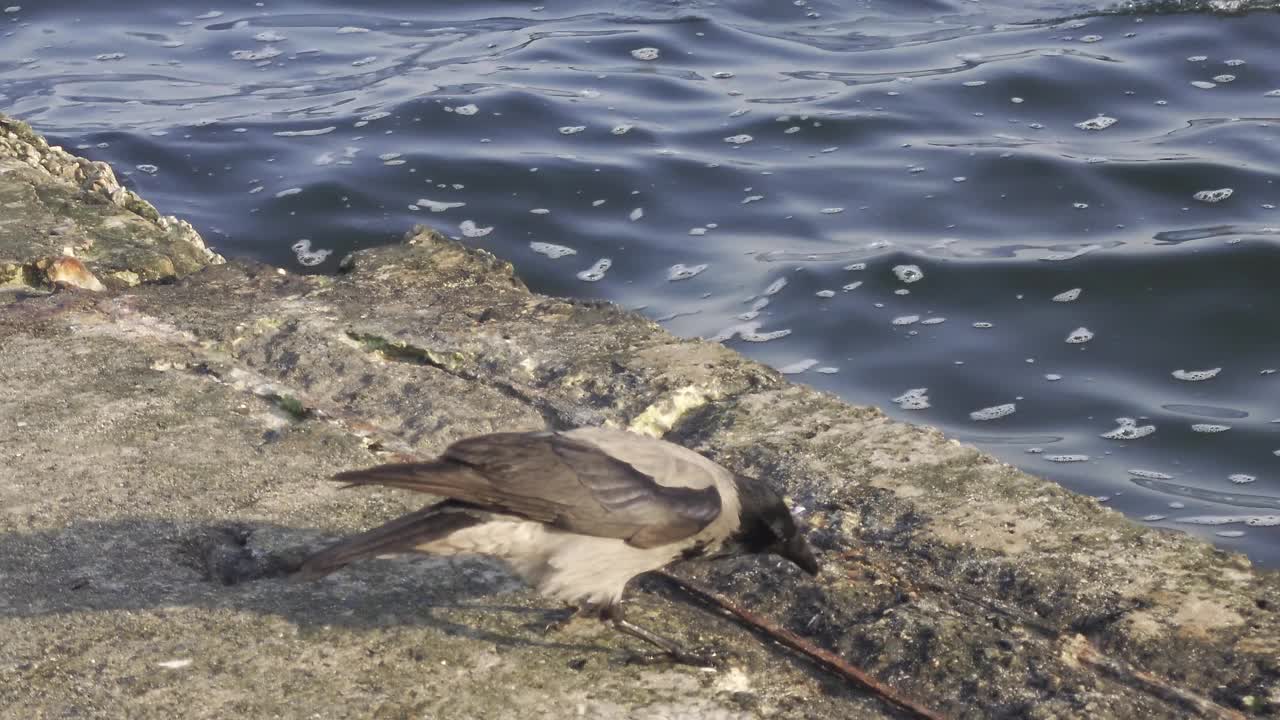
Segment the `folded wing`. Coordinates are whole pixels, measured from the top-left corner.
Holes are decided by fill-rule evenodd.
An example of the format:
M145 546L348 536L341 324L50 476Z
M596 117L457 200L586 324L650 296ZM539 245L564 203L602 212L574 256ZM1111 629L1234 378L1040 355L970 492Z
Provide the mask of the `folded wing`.
M719 515L722 501L715 487L691 488L662 483L592 444L559 434L541 433L499 433L466 439L450 446L438 460L428 463L393 464L338 474L335 479L355 485L374 484L408 489L447 497L490 511L515 515L576 533L622 539L634 546L645 548L678 541L696 534Z

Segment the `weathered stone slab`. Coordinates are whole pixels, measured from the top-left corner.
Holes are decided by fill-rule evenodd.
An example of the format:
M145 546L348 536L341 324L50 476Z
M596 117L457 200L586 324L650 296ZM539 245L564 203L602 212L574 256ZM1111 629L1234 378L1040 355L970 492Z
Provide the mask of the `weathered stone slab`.
M803 507L827 570L814 580L766 558L690 566L686 573L953 717L1186 717L1193 711L1139 679L1137 672L1243 713L1275 713L1280 704L1280 579L1196 539L1134 525L1116 513L942 436L800 386L720 345L674 338L652 322L605 303L584 303L532 295L503 261L423 230L400 245L355 253L337 277L302 277L247 262L210 265L167 282L48 293L21 287L0 310L0 709L14 717L333 716L418 717L893 717L884 705L674 593L636 591L629 613L681 641L729 650L729 667L718 672L627 664L630 642L586 625L545 635L554 610L492 563L424 558L371 561L309 586L279 577L291 559L328 538L375 524L423 502L398 490L339 491L324 480L331 473L404 455L430 456L455 439L480 432L604 423L660 434L779 484ZM25 266L48 247L19 233L0 235L0 254ZM1132 666L1116 676L1079 661L1084 646ZM13 172L0 174L0 198L7 191ZM111 239L93 245L114 259Z

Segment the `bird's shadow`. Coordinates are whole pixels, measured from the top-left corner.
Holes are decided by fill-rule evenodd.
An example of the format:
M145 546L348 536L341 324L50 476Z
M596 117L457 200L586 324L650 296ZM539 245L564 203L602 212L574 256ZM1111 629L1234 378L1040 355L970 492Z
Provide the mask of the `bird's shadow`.
M160 519L128 519L76 523L65 528L0 534L0 620L119 610L137 611L176 606L245 611L282 617L302 628L424 626L442 633L490 643L499 646L609 652L609 648L576 640L562 641L543 631L565 612L539 599L497 563L480 558L444 558L420 556L362 561L318 581L300 582L288 577L304 556L336 538L323 532L265 523L198 523Z

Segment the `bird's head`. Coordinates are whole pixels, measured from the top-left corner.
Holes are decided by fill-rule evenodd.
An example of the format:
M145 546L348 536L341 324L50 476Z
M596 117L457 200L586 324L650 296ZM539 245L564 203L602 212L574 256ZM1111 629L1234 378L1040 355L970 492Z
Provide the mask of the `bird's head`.
M739 492L740 512L740 526L725 544L725 551L751 554L770 553L788 560L809 574L816 575L819 570L818 562L785 502L779 494L762 481L740 475L736 477Z

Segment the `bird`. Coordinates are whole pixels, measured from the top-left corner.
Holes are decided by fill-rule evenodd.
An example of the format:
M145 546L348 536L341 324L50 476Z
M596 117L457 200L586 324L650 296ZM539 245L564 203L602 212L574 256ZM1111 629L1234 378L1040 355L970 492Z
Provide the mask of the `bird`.
M383 486L425 493L444 498L368 531L343 539L305 558L293 575L296 580L314 580L363 558L400 553L424 553L446 556L476 554L497 558L542 595L576 607L576 615L596 618L617 631L651 643L676 662L704 666L707 658L685 651L678 643L627 620L621 604L625 588L635 576L685 560L768 553L786 559L813 576L819 572L819 563L782 496L765 482L732 471L694 451L674 443L624 430L596 426L562 431L501 432L474 436L452 443L433 461L389 464L338 473L333 479L350 487Z

